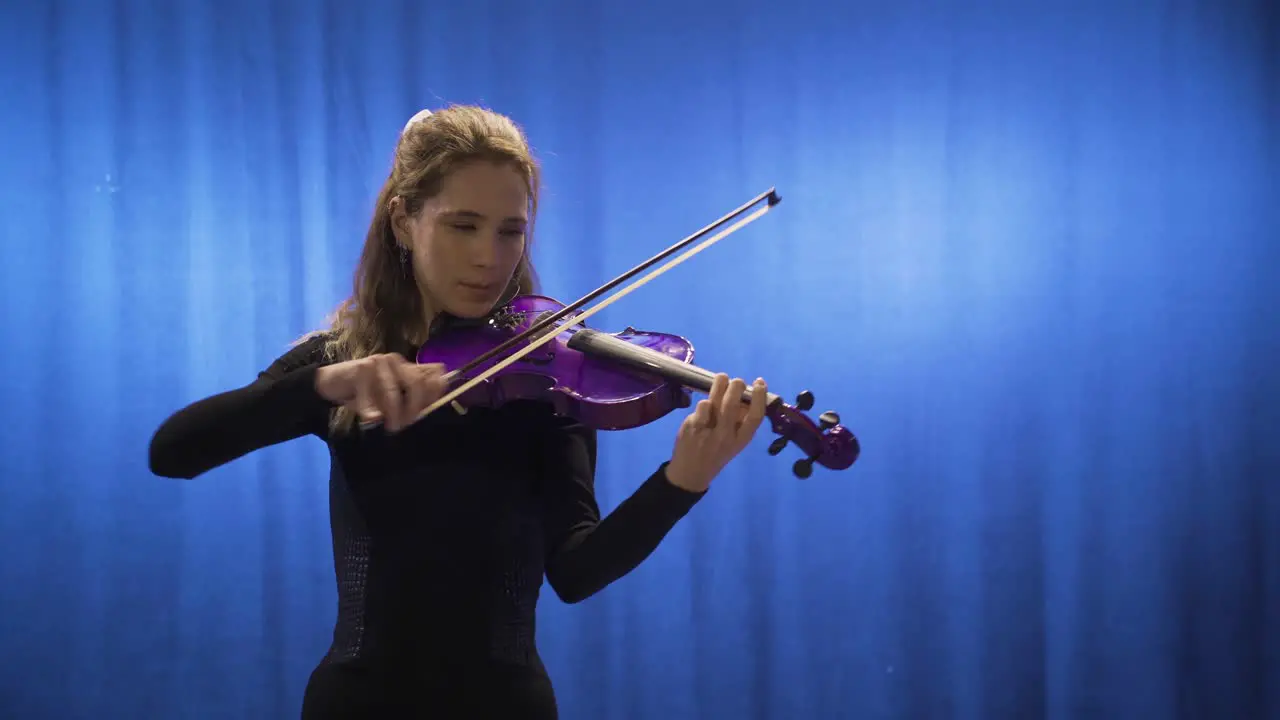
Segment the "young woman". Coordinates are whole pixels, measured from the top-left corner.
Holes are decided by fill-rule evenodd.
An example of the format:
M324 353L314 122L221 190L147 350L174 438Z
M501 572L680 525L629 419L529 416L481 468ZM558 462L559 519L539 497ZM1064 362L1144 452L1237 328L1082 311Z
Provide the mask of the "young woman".
M339 607L331 648L311 675L303 701L302 718L500 718L536 720L557 718L556 699L535 645L535 608L543 578L566 603L582 601L636 567L705 493L716 474L746 446L764 418L765 383L756 379L750 406L740 402L746 383L721 376L679 428L672 453L617 510L601 520L594 493L595 433L537 403L511 403L494 410L444 408L421 418L422 410L443 394L442 368L413 363L417 348L454 324L482 319L515 294L536 291L529 244L538 198L538 170L521 130L508 118L481 108L459 106L415 116L401 133L391 173L378 196L350 298L340 305L329 328L304 337L245 387L199 400L166 420L153 437L149 461L155 474L189 479L257 449L310 434L327 441L331 456L330 503Z

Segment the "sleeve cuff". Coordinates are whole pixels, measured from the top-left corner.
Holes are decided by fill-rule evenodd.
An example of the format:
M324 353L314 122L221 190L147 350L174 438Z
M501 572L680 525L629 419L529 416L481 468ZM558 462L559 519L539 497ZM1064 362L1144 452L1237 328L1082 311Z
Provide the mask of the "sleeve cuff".
M661 506L669 509L674 513L681 516L685 514L707 494L706 490L697 492L688 490L672 483L665 472L669 462L663 462L655 472L648 482L653 491L655 501Z
M273 400L304 408L309 411L318 411L327 412L337 406L320 395L316 388L316 373L322 365L317 362L296 369L288 373L272 384L269 392Z

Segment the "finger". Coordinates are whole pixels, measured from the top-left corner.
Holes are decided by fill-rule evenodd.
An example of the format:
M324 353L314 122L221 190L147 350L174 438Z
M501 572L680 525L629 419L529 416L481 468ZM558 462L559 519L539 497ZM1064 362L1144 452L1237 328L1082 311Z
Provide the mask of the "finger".
M429 368L405 361L401 363L393 363L392 367L396 374L396 379L403 391L401 422L405 425L409 424L430 401L431 379Z
M762 378L757 378L753 384L751 401L740 430L740 436L744 442L752 437L762 423L767 407L767 385Z
M703 429L711 427L714 420L714 405L709 399L702 399L697 404L694 412L690 417L690 422L693 428L698 429Z
M434 364L430 366L428 379L432 395L429 402L433 402L446 393L449 389L452 382L456 379L452 374L448 372L443 364Z
M361 422L365 424L375 424L383 421L383 417L378 407L376 397L378 390L378 380L372 362L368 362L357 368L355 381L356 393L354 408Z
M743 395L746 389L746 383L740 378L734 378L729 384L720 400L719 411L719 419L724 432L728 434L735 434L746 412L746 408L742 400Z
M447 373L443 369L442 365L440 371L431 375L428 379L428 384L430 391L429 403L434 402L444 395L448 390L450 386L450 380Z
M726 373L718 373L714 379L709 394L709 399L710 421L705 427L714 428L720 419L716 411L720 408L723 401L724 395L729 384L729 379Z
M427 417L429 408L447 393L451 380L442 363L434 363L417 366L420 372L419 381L424 393L411 409L410 424L418 422Z
M405 400L401 385L392 364L394 362L387 354L376 358L376 370L378 386L377 402L382 413L388 430L394 432L402 428L404 423L403 411Z
M414 417L421 418L424 410L445 394L449 386L449 382L446 378L446 373L442 364L433 364L425 368L422 380L423 395L421 405L414 409Z

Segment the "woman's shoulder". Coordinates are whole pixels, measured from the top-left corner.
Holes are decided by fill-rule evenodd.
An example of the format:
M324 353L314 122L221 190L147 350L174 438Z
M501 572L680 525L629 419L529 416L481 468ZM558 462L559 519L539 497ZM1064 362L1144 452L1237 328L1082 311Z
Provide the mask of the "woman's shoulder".
M332 363L333 356L332 342L336 334L329 330L316 330L305 334L293 341L271 364L264 374L278 375L311 365Z

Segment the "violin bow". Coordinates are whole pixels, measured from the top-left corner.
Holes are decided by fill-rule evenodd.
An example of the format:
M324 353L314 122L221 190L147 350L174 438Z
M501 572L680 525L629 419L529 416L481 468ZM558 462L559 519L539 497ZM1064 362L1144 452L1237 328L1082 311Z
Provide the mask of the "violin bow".
M767 213L782 200L773 187L738 208L554 313L550 314L529 328L477 357L458 369L447 374L447 378L455 378L533 335L555 324L587 303L699 240L715 229L763 200L768 203L727 228L704 240L650 273L623 288L587 311L577 315L566 324L557 326L556 331L544 334L482 373L441 397L421 412L419 419L450 403L470 389L550 341L564 329L579 324L623 297Z
M542 319L529 328L485 352L449 374L455 377L465 373L514 346L526 338L547 328L596 298L697 241L715 229L767 198L769 210L781 201L774 188L770 188L746 203L689 236L588 293L562 309Z

